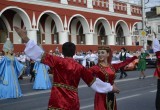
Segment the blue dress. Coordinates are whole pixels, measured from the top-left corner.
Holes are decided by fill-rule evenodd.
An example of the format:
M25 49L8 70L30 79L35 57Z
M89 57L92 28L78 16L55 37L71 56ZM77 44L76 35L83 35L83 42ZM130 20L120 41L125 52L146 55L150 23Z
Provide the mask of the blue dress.
M13 57L4 56L2 60L0 62L0 99L13 98L17 98L22 96L22 94L19 82L18 83L18 78L22 73L24 70L25 66L19 62L16 58L12 56Z
M35 73L35 79L33 87L33 89L49 89L53 86L51 86L51 82L49 77L48 70L50 69L49 66L43 64L39 62L35 62L35 64L33 70Z

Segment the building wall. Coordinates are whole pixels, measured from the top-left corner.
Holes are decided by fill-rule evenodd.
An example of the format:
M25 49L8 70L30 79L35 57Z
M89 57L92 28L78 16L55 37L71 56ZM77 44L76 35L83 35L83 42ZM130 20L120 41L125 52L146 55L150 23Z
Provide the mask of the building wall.
M5 23L11 40L16 46L20 46L17 44L22 44L23 42L13 29L13 26L24 27L27 29L27 35L33 40L37 41L37 31L40 30L42 38L40 42L46 44L47 51L50 43L51 47L54 40L51 36L58 35L58 43L61 44L71 39L71 41L76 43L78 34L76 33L79 25L79 21L83 28L83 33L85 37L86 41L85 47L89 47L98 44L98 31L99 23L104 26L106 32L105 33L109 42L108 41L108 45L116 45L115 38L116 31L116 27L118 24L122 25L123 30L126 38L126 45L132 45L132 28L134 24L142 20L141 15L141 7L136 5L130 4L126 2L120 2L109 0L104 1L106 2L98 2L92 3L85 0L81 0L81 3L77 0L48 0L46 1L30 0L21 1L17 0L9 1L0 1L0 14L5 17L1 17ZM56 27L57 32L53 33L53 27ZM53 21L56 23L51 26ZM78 48L82 47L81 44Z

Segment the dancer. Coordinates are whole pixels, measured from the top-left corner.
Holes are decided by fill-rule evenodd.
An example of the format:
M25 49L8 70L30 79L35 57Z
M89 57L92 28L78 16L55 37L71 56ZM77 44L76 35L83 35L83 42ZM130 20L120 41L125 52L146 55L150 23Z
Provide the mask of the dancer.
M125 61L127 58L132 57L129 53L127 53L125 48L123 47L122 46L121 51L117 57L122 61ZM119 79L122 79L124 74L124 78L128 76L124 69L124 67L122 67L121 69L120 67L120 71L121 73Z
M101 79L102 81L110 83L112 85L116 84L114 82L116 75L117 74L115 74L118 69L125 66L137 58L136 56L132 58L130 58L120 63L116 64L111 64L112 56L112 52L110 48L111 47L102 46L98 47L98 65L94 66L88 69L91 71L92 71L93 75ZM94 106L94 110L117 110L116 100L115 96L113 92L105 93L107 94L101 93L97 93L97 91L95 95Z
M35 79L33 87L33 89L50 89L51 87L51 82L48 74L49 68L50 70L49 66L46 65L41 63L39 61L35 62L35 64L33 70L35 74Z
M25 50L25 53L32 59L41 61L45 64L46 64L50 67L53 74L54 74L53 81L53 86L51 90L51 93L48 106L48 110L55 110L53 109L60 110L78 110L80 109L78 93L78 85L81 78L85 81L86 84L96 91L102 93L106 93L111 91L119 93L119 89L114 85L112 87L109 83L105 83L103 82L98 78L94 78L90 72L84 67L77 62L73 59L73 56L75 53L76 48L74 44L70 42L67 42L62 45L62 52L64 56L64 58L59 57L50 55L46 53L31 40L27 37L26 30L21 29L17 27L14 27L19 36L26 42L27 42Z
M30 82L35 81L35 72L33 70L35 62L31 59L30 60L30 73L31 77Z
M18 77L23 73L25 66L18 61L13 55L13 45L9 39L8 37L7 40L4 44L3 46L3 50L5 53L5 55L0 62L0 99L13 98L17 98L22 96L22 92L18 81Z
M144 73L144 72L146 69L146 57L150 55L149 54L145 52L145 51L142 47L141 51L141 55L139 57L138 65L137 70L141 71L140 74L139 79L143 78L144 79L146 77Z
M155 103L156 107L156 110L160 110L160 45L155 33L154 31L153 33L155 38L154 38L152 47L154 52L155 52L157 58L157 62L156 69L154 73L154 75L157 79L157 88L156 99Z

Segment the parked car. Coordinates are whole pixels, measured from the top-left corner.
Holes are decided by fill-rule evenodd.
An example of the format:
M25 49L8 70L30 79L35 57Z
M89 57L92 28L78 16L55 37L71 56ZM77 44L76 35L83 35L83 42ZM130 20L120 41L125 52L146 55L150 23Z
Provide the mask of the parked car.
M150 56L146 57L146 62L147 66L154 66L155 68L156 64L156 61L157 59L155 55L154 54L150 54Z

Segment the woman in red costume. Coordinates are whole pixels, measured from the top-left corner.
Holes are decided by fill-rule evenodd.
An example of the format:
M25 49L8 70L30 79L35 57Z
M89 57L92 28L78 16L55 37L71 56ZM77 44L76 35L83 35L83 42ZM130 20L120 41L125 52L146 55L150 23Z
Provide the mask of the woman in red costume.
M98 48L98 54L99 60L98 65L94 66L88 69L94 73L94 77L95 76L102 80L102 81L110 83L112 85L114 85L114 81L116 76L116 72L119 68L123 67L131 62L137 58L136 56L135 56L124 61L120 63L116 64L111 64L112 56L112 52L110 48L108 47L102 46ZM102 93L98 93L96 92L95 96L94 105L94 109L97 110L117 110L116 101L116 100L115 96L113 92L105 93L107 94Z
M156 98L155 102L156 110L160 110L160 45L159 41L156 36L156 34L157 33L153 32L155 38L153 39L153 43L152 47L155 54L157 58L156 71L155 69L154 75L157 79L157 89Z

